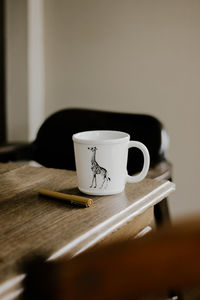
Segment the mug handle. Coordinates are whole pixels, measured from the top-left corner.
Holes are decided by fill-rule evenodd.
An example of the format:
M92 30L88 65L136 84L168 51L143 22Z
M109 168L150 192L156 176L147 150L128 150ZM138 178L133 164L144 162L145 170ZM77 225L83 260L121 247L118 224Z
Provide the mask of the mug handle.
M136 141L129 141L128 148L128 149L134 147L138 148L142 151L144 159L144 163L143 167L141 171L138 175L134 175L134 176L127 175L126 180L126 182L133 183L139 182L140 181L144 179L148 172L150 163L150 158L149 153L147 148L143 143Z

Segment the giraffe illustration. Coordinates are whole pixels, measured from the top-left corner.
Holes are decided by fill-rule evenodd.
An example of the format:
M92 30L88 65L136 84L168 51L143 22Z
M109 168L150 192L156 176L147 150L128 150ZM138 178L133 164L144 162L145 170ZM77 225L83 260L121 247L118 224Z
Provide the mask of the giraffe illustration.
M99 165L96 160L96 151L99 150L95 147L88 147L88 149L92 151L91 165L91 169L93 173L92 183L91 184L90 188L94 187L95 189L97 186L97 180L96 175L101 175L103 178L102 184L101 184L100 188L103 188L104 184L106 183L105 189L107 187L108 181L111 181L110 177L108 177L108 173L106 169L100 166Z

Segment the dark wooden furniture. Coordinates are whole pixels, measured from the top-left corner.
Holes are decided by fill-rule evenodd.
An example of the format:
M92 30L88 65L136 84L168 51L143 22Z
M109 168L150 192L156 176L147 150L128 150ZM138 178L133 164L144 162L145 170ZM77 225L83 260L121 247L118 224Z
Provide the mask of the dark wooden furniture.
M200 299L200 218L180 222L172 227L166 227L154 232L143 239L125 241L107 246L88 253L84 253L77 257L71 260L63 259L58 262L54 262L41 264L37 263L31 265L25 284L24 300L38 299L65 300L63 299L78 300L89 300L93 299L98 300L121 300L128 299L147 300L166 299L169 290L180 290L184 292L185 299L192 300Z
M33 259L38 255L42 255L45 259L54 260L66 255L70 258L92 247L99 247L100 245L112 243L120 239L126 240L132 238L147 226L151 221L153 217L153 207L160 202L172 192L175 188L174 184L168 181L160 181L147 178L140 183L132 184L127 184L124 192L113 196L98 196L92 197L94 204L88 208L83 208L72 206L63 202L39 196L37 192L39 188L44 188L68 193L79 194L77 187L75 172L71 171L41 167L31 167L27 165L14 163L0 164L0 238L1 242L0 253L0 299L12 293L20 294L21 290L21 281L25 276L21 266L26 257Z
M148 115L92 110L88 109L76 109L71 108L64 109L53 114L43 122L39 130L35 141L28 143L20 143L12 145L5 145L0 148L0 162L16 161L23 160L33 160L47 167L72 170L75 170L75 163L72 139L73 134L81 131L103 129L124 131L130 134L131 139L140 141L146 145L150 154L150 163L151 170L149 174L150 178L159 178L171 180L171 164L166 161L163 137L164 128L161 122L157 119ZM143 163L143 157L141 153L138 149L129 149L128 170L129 174L133 174L141 170ZM164 222L169 221L169 212L166 200L159 204L155 208L155 218L158 225L162 225Z

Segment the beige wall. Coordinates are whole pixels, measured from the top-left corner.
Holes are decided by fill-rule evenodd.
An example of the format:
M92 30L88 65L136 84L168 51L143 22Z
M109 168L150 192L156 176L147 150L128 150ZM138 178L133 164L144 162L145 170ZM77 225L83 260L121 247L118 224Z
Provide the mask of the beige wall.
M199 181L200 159L200 147L199 135L200 123L199 115L200 105L200 0L195 0L60 0L44 0L44 28L45 66L45 116L61 108L74 106L153 114L164 122L171 139L170 151L168 156L174 166L173 176L177 186L177 191L170 199L170 207L174 216L180 216L193 213L200 212ZM20 47L26 43L26 38L20 45L20 39L26 32L20 17L24 15L15 10L11 19L12 29L9 33L11 38L10 47L15 47L19 57L10 49L10 56L8 66L8 97L11 103L18 101L19 110L15 111L9 103L9 124L16 116L16 130L23 131L29 121L24 116L27 110L27 103L24 99L27 93L26 76L26 71L23 61L27 59ZM19 8L20 3L24 3L22 10L27 7L24 0L7 0L11 13L14 3ZM16 40L16 23L21 27L21 33L17 32L18 36ZM12 137L16 137L13 126ZM25 120L20 119L21 114Z
M73 106L88 107L120 111L139 112L152 114L163 120L171 139L169 157L174 166L173 176L177 186L177 190L174 196L170 198L170 205L173 215L183 216L184 214L200 212L199 180L200 162L200 141L199 137L200 121L199 115L200 103L200 1L188 0L146 0L142 1L130 0L65 0L45 0L45 49L46 61L46 115L60 108Z
M6 48L6 72L7 94L7 102L6 102L8 138L9 141L19 141L33 140L44 117L44 91L45 87L44 80L44 55L43 48L44 44L43 29L44 29L43 22L43 0L5 0L5 10L6 22L5 26Z
M7 125L8 139L12 141L21 140L27 140L28 136L28 104L27 100L28 96L28 83L27 76L28 78L27 61L27 0L19 0L15 1L11 0L5 0L6 25L5 23L6 33L5 32L6 40L6 98Z

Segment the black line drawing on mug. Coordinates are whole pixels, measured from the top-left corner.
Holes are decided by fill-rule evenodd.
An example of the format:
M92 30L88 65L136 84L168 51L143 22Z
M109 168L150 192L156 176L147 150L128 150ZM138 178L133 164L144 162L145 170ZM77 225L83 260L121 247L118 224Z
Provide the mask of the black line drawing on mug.
M112 178L108 177L108 171L104 168L99 165L96 160L96 151L98 150L97 147L88 147L88 149L92 151L91 165L91 169L93 173L92 182L90 186L90 188L94 187L95 189L97 186L97 180L96 175L101 175L103 178L102 185L101 183L100 189L103 188L103 187L106 182L105 188L107 188L108 182L112 180L110 179Z

